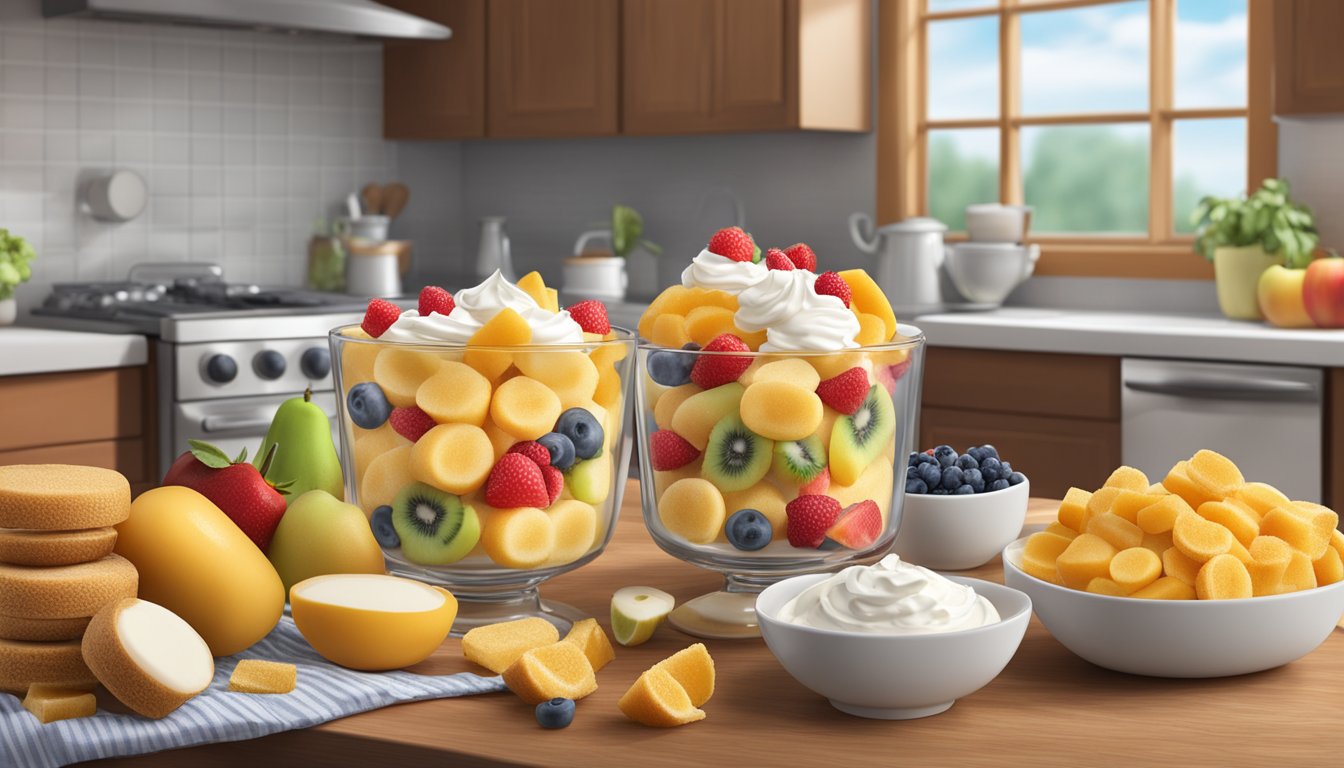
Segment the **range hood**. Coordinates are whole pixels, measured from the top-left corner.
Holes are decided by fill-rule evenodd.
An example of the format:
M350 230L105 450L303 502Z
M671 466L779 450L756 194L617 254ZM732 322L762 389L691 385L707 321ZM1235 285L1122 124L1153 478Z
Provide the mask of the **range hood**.
M452 33L447 27L369 0L43 0L43 15L47 17L74 16L202 26L240 27L269 31L334 34L379 38L448 39Z

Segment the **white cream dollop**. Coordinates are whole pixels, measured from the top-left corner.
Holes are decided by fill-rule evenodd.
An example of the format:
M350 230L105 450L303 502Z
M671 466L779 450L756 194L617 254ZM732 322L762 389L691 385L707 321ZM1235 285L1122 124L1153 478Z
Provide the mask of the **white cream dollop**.
M778 616L779 621L821 629L880 634L932 634L975 628L999 622L1000 616L992 604L968 586L955 583L928 569L903 562L898 555L890 554L872 566L851 566L806 589L782 607Z
M379 338L394 341L464 344L484 325L505 307L520 313L531 329L531 343L539 345L584 343L583 330L566 310L552 312L543 308L526 292L511 283L497 270L477 286L460 291L454 295L455 307L447 316L436 312L424 317L415 310L408 310Z
M760 346L760 351L832 351L859 346L855 339L861 329L856 315L847 308L839 297L817 294L814 287L817 276L808 270L769 270L765 277L739 294L739 306L734 319L735 325L745 331L767 330L767 341Z
M704 249L692 261L682 274L682 286L689 288L695 287L720 290L735 295L765 278L768 270L763 263L745 262L736 261Z

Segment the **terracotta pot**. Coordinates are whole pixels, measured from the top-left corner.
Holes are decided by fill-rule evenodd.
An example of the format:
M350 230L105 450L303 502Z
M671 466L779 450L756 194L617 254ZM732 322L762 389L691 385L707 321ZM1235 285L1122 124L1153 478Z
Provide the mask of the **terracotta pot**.
M1238 247L1221 247L1216 249L1214 255L1215 280L1219 306L1224 315L1233 319L1257 320L1264 319L1259 307L1257 290L1260 277L1266 269L1282 262L1277 256L1266 253L1261 245Z

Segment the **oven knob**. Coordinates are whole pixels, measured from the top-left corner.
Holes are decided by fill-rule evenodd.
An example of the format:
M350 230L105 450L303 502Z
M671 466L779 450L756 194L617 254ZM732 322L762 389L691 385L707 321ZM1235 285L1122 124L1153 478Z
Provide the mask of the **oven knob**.
M286 370L286 358L280 353L273 350L263 350L255 355L253 359L253 367L257 375L264 379L274 380L283 376Z
M220 384L224 384L230 382L236 377L238 369L236 361L229 355L220 353L212 356L207 360L205 367L205 375L208 380Z
M314 347L306 350L301 357L300 363L302 372L309 380L317 380L324 379L329 375L331 368L330 352L327 348Z

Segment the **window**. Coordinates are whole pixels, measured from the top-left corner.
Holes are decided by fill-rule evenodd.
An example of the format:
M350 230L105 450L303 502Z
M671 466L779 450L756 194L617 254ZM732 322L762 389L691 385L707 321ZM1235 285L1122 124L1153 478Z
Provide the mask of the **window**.
M1208 276L1208 266L1190 253L1191 214L1199 198L1207 194L1232 195L1274 173L1275 136L1269 116L1270 0L885 0L883 7L879 135L879 215L885 220L931 214L957 232L963 229L967 204L997 201L1033 205L1032 237L1043 244L1042 273L1190 277Z

